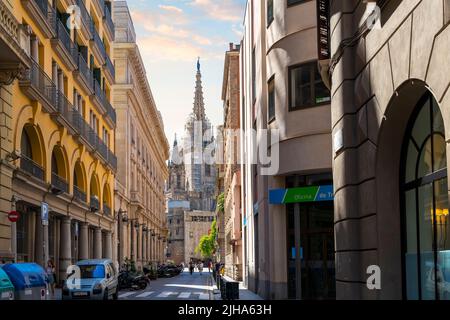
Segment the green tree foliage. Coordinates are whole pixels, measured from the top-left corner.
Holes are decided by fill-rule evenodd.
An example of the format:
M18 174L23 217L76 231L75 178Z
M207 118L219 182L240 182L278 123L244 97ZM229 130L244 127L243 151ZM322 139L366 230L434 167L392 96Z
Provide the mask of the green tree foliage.
M225 197L224 193L221 193L217 198L217 211L221 213L225 212L224 211Z
M217 245L216 247L217 229L216 224L216 220L214 219L212 223L210 231L208 235L203 235L200 240L195 252L201 254L203 258L211 258L215 252Z

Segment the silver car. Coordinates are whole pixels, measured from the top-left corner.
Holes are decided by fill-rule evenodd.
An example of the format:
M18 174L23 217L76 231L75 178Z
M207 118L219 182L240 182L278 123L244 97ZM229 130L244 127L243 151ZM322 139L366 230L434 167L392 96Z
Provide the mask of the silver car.
M76 300L80 299L103 300L108 300L112 297L115 301L118 297L118 273L111 259L95 259L93 260L83 260L78 262L72 269L77 271L66 280L62 292L62 296L63 300Z

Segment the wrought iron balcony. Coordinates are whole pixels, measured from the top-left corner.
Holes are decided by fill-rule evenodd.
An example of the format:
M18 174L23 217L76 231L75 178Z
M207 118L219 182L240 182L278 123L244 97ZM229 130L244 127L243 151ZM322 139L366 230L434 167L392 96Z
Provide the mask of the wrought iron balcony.
M54 38L56 35L56 28L55 24L56 20L56 10L51 6L49 4L48 0L22 0L22 3L26 10L34 21L39 29L43 33L46 38Z
M105 60L106 61L104 65L104 72L108 80L111 84L114 84L115 80L115 67L113 63L108 55L106 55Z
M93 210L97 210L97 212L100 208L99 201L98 197L94 196L91 196L90 199L90 206Z
M66 180L54 172L52 172L52 187L63 192L68 193L68 184Z
M75 184L73 187L73 194L75 198L76 199L83 202L86 202L87 198L86 194L78 187Z
M118 161L117 160L117 156L110 150L108 150L108 163L113 170L113 171L117 171L117 165Z
M94 0L91 2L95 7L99 16L102 17L104 16L105 1L103 0Z
M110 37L109 37L111 41L114 41L115 30L115 26L113 21L112 18L111 13L108 7L108 6L105 5L104 10L105 14L104 19L106 28L105 29L106 33L108 33Z
M106 54L106 50L104 44L99 35L96 29L94 24L92 24L91 31L93 35L93 37L91 41L93 51L96 56L97 59L102 66L105 62Z
M74 75L79 81L85 90L91 94L94 92L93 77L93 73L89 67L86 61L83 57L81 53L78 53L77 63L78 69L74 71Z
M107 215L111 215L111 208L105 203L103 203L103 212Z
M78 49L77 45L73 42L69 33L61 20L57 19L56 26L56 31L57 35L56 38L52 39L52 44L56 52L66 65L71 71L75 70L77 67L78 53Z
M74 106L73 106L62 92L58 90L57 93L57 112L53 114L53 116L59 124L63 127L67 128L69 133L73 135L78 135L77 129L74 124L73 115L75 110Z
M80 10L81 22L82 23L81 30L86 38L90 40L93 38L92 29L93 22L91 17L86 7L84 1L86 0L77 0L77 6L78 6Z
M23 79L18 83L24 92L30 99L34 101L39 101L42 105L45 112L51 113L55 112L57 103L56 86L50 78L45 72L39 65L38 63L31 59L31 68L27 70Z
M94 104L95 103L101 112L101 113L106 115L105 120L108 121L108 122L111 127L115 127L116 123L116 114L115 110L111 105L107 99L105 94L97 80L94 79L93 84L94 82L94 95L90 97Z
M21 155L20 166L20 168L24 171L41 180L44 180L44 172L45 174L43 167L38 164L31 159L25 156L26 155Z

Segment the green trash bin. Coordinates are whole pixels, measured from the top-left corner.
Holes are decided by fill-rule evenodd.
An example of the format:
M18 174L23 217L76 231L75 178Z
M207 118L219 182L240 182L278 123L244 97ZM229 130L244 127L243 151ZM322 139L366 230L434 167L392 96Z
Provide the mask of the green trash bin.
M0 265L0 300L14 300L14 287L8 276L3 270Z

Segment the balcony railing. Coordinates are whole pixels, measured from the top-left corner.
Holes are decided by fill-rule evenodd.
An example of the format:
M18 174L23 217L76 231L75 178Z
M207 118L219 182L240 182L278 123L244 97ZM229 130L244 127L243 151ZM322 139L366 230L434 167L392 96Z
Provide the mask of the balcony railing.
M23 155L22 154L20 164L20 168L24 171L41 180L44 180L44 169L38 164L31 159L27 157Z
M108 162L114 170L117 170L117 156L110 150L108 150Z
M44 34L45 38L54 38L56 31L55 21L56 23L56 10L49 4L48 0L22 0L22 4L24 5L24 9L27 11L31 18L35 20L37 26Z
M68 184L66 180L58 175L54 172L52 172L52 186L57 189L64 192L68 193Z
M86 7L84 1L86 0L77 0L77 6L79 7L80 11L81 20L84 26L88 29L91 34L91 39L88 40L91 40L92 38L92 26L93 22L91 17Z
M105 67L107 71L108 72L109 72L113 80L115 79L115 67L110 58L107 54L106 56L105 63Z
M20 83L20 86L24 89L26 94L33 100L41 102L45 110L50 113L54 112L56 109L56 86L50 78L45 72L39 65L38 63L31 59L31 68L26 71L24 78Z
M83 57L81 53L78 53L77 66L78 64L78 71L82 77L87 86L92 93L93 90L93 73L90 68L89 68L87 63Z
M73 187L73 194L75 198L76 199L83 202L86 202L87 198L86 194L78 187L75 184Z
M106 50L104 44L99 35L96 29L94 24L92 24L91 28L91 32L93 35L93 40L95 45L99 51L100 54L102 58L105 58L106 56Z
M57 111L60 116L69 124L73 125L73 113L75 109L74 107L68 100L62 92L58 90L57 99Z
M63 46L66 51L66 53L72 60L73 64L77 65L76 64L78 56L78 50L77 46L72 40L69 33L65 27L62 21L58 19L57 24L56 22L57 36L58 40L62 43Z
M105 14L105 20L106 24L114 38L115 31L115 27L113 22L109 8L105 4L105 10L104 8Z
M95 209L98 210L100 209L99 202L98 198L94 196L91 196L90 199L90 207Z
M107 99L105 94L97 80L94 80L94 90L95 94L99 100L100 100L103 107L106 111L106 115L111 119L114 125L116 124L116 114L115 110L111 105Z
M103 212L107 215L111 215L111 208L105 203L103 203Z

